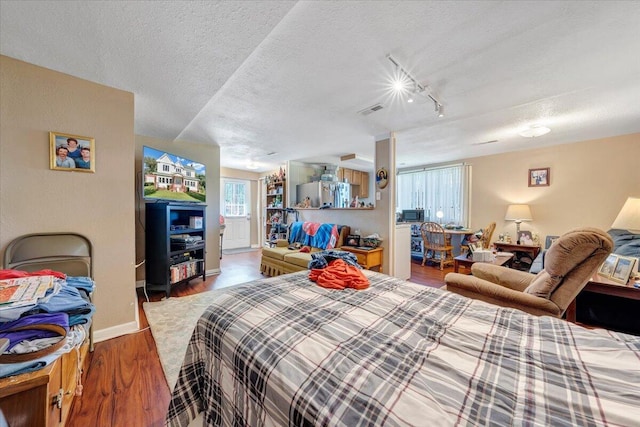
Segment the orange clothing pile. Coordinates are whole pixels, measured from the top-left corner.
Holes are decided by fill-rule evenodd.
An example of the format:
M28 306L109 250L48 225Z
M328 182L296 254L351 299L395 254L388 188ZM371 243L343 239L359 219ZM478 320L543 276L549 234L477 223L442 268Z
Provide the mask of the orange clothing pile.
M353 288L357 290L365 289L369 287L369 281L362 271L357 267L350 265L341 259L337 259L330 262L326 268L322 269L311 269L309 275L309 279L315 282L320 286L325 288L338 289Z

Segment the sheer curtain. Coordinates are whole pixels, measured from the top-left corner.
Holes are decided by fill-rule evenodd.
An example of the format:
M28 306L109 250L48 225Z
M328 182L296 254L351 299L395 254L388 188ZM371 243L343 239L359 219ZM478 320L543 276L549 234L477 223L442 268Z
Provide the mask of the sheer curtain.
M425 221L433 221L445 224L452 223L456 225L468 226L470 205L469 201L471 166L461 164L451 166L400 172L398 177L397 200L396 206L398 211L405 209L424 209ZM437 218L437 212L442 212L443 218Z

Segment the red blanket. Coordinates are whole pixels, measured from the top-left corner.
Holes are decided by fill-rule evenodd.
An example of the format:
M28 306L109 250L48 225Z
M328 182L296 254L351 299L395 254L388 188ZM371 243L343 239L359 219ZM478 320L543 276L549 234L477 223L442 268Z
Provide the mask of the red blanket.
M338 289L353 288L359 290L365 289L369 287L369 281L362 271L357 267L348 264L339 258L330 262L329 266L323 269L311 269L309 275L309 279L315 282L320 286L333 289Z

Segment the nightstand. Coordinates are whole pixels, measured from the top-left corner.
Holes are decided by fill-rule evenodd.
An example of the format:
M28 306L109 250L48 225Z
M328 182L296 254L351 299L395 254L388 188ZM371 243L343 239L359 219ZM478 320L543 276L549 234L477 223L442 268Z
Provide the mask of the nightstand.
M378 267L378 271L382 273L383 259L383 249L382 247L367 249L368 248L358 247L343 246L339 249L353 253L357 257L357 261L359 265L366 269L371 269L374 267Z

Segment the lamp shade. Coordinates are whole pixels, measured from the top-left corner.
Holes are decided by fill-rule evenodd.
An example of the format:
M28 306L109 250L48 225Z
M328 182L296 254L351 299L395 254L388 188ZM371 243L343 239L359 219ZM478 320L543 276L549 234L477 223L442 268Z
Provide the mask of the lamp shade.
M531 212L529 205L525 204L513 204L508 206L507 211L505 216L505 220L510 220L519 222L522 221L531 221L533 220Z
M629 230L640 234L640 198L629 197L623 206L610 228L616 229Z

